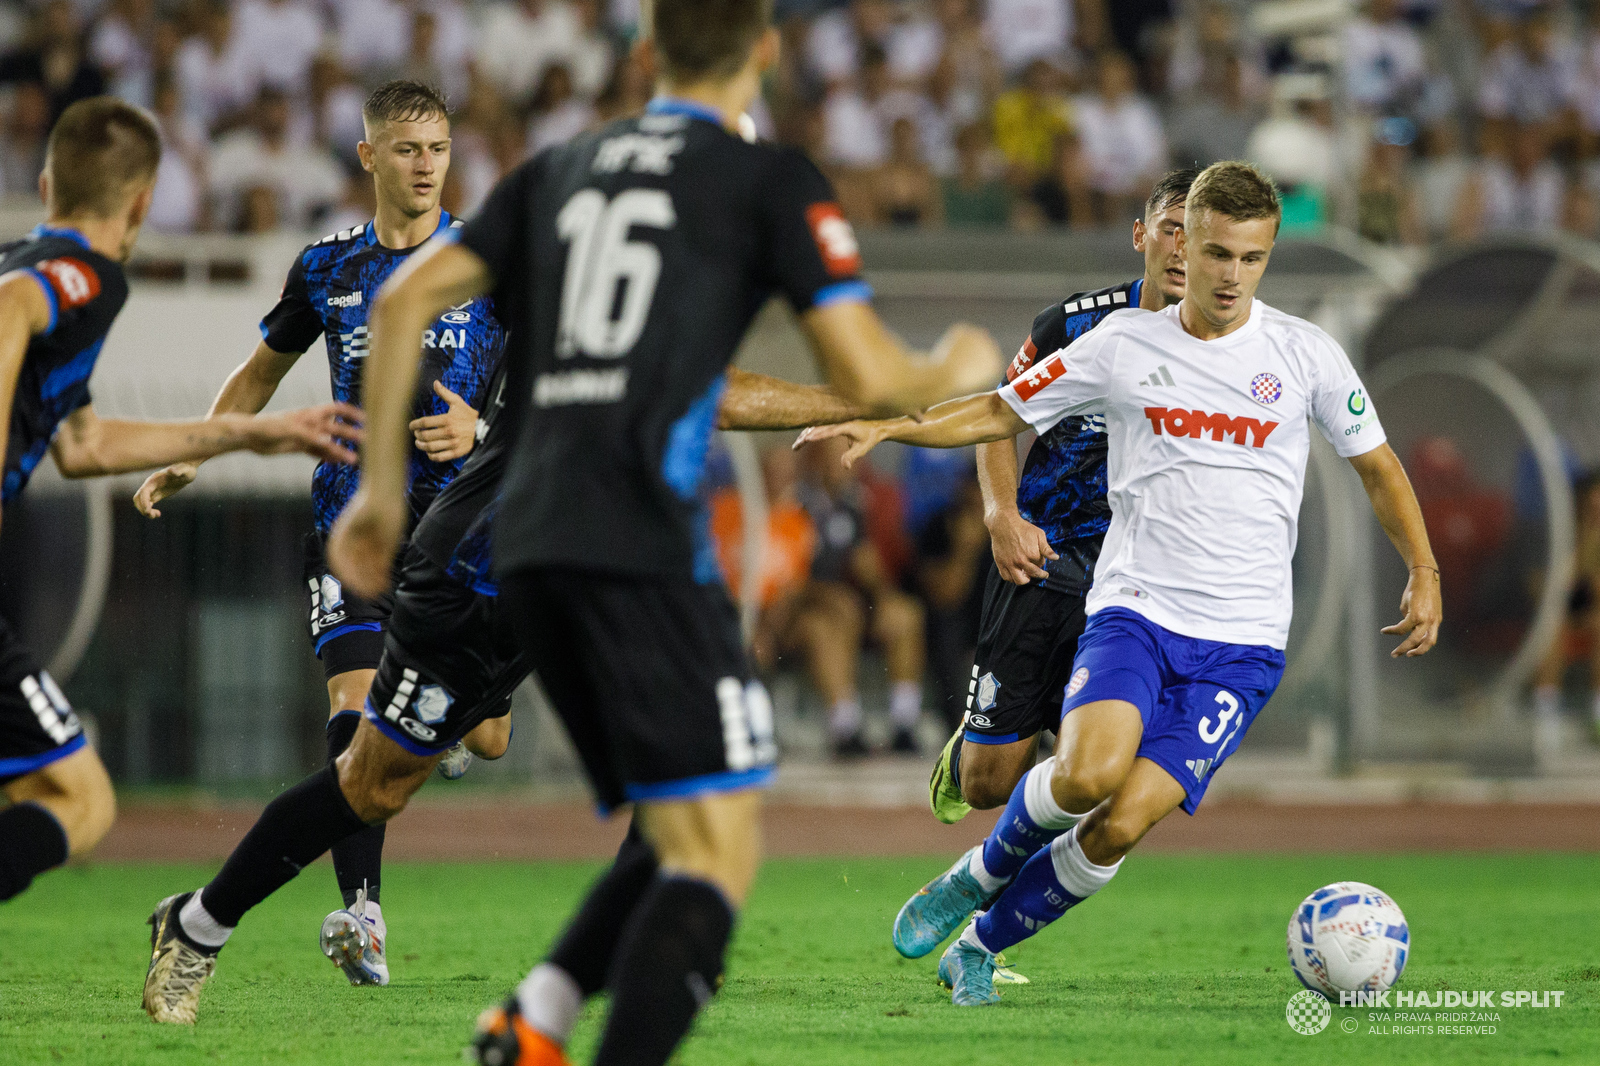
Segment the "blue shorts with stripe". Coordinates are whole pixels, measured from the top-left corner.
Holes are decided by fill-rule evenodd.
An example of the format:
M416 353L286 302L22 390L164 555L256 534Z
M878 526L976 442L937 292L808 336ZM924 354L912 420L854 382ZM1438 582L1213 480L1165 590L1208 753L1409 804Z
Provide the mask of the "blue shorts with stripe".
M326 565L323 534L312 532L304 540L304 587L309 595L308 635L314 652L323 663L325 674L329 679L352 670L377 670L384 648L384 632L393 609L393 597L389 592L371 600L346 591Z
M57 684L39 664L26 645L4 619L0 617L0 786L34 772L83 748L87 742L78 720Z
M1063 706L1063 717L1077 707L1108 699L1131 702L1140 712L1144 729L1137 755L1161 765L1186 791L1183 809L1192 816L1216 770L1238 747L1254 719L1269 700L1281 679L1285 665L1284 652L1267 646L1235 644L1181 636L1125 608L1113 607L1093 613L1081 638Z

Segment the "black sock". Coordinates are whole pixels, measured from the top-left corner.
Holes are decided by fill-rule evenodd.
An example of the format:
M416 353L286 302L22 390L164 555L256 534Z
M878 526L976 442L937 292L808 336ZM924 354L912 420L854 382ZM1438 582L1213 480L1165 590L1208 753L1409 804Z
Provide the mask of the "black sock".
M713 995L721 977L724 953L734 924L734 915L722 893L707 882L683 877L658 877L637 907L625 931L609 982L612 995L611 1009L594 1066L663 1066L687 1033L697 1012Z
M377 904L380 899L380 883L382 852L385 836L385 823L374 826L368 826L335 844L331 849L333 866L345 907L351 907L355 902L357 893L365 887L369 901ZM330 766L349 745L361 720L361 713L354 711L344 711L329 720L326 728L328 760Z
M274 799L235 849L214 879L202 891L202 903L208 913L223 926L236 926L244 914L298 874L303 867L316 860L335 843L367 827L350 806L340 788L333 767L327 765Z
M654 851L639 832L635 821L632 825L612 865L591 888L577 915L569 924L546 960L570 974L586 998L602 990L624 932L637 905L654 883L658 862Z
M60 823L49 811L35 803L22 802L0 810L0 901L9 900L24 891L38 874L63 864L68 859L69 849L66 834Z
M952 747L949 762L949 770L951 781L958 793L965 795L961 792L960 775L960 758L964 744L964 727L961 733L957 736Z

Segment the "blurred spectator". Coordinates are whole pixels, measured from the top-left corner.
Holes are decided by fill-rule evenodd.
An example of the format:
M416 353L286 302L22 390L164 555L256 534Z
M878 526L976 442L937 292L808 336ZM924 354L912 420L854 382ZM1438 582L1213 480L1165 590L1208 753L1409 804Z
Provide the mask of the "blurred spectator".
M179 91L174 81L169 77L157 80L153 93L153 110L162 138L162 153L146 225L157 231L183 233L203 228L205 220L205 196L208 146L204 128L182 111Z
M242 198L242 210L237 228L238 232L249 235L267 234L274 231L280 226L279 197L275 188L263 185L252 185L245 189Z
M913 85L927 78L939 59L944 40L941 26L916 5L885 0L854 0L846 6L832 8L814 18L803 42L806 71L830 90L856 78L863 72L868 48L882 49L892 82Z
M1028 189L1053 168L1058 138L1073 131L1072 108L1059 90L1059 73L1047 60L1039 59L1029 64L1018 86L1002 94L994 103L994 142L1010 168L1010 179L1016 188Z
M1478 87L1478 107L1485 118L1491 120L1488 130L1491 148L1509 124L1545 124L1557 129L1566 126L1578 88L1579 60L1576 47L1570 42L1557 40L1550 10L1541 8L1526 15L1513 39L1498 46L1485 60Z
M376 210L376 186L371 176L364 172L356 172L347 176L343 196L324 221L324 229L335 232L361 227L374 218Z
M1363 15L1345 26L1342 37L1345 95L1354 107L1375 114L1388 114L1406 109L1421 95L1427 72L1424 49L1418 31L1404 19L1400 0L1367 0Z
M1441 436L1427 436L1416 442L1406 460L1439 565L1442 594L1450 598L1463 622L1482 617L1483 574L1507 541L1511 526L1511 500L1504 492L1476 481L1468 460L1454 440Z
M307 91L311 64L322 43L323 27L317 9L305 0L239 0L235 10L234 31L239 48L256 77L257 84L268 85L292 97L301 96Z
M1070 46L1073 37L1075 0L988 0L984 26L989 40L1003 69L1008 76L1020 75L1032 62L1041 60L1063 67L1071 65L1073 59Z
M652 89L648 70L640 59L632 56L627 56L615 66L610 83L596 100L597 122L606 122L639 113L648 103Z
M1421 245L1426 237L1415 198L1406 171L1409 147L1381 137L1375 137L1368 147L1366 163L1359 178L1357 204L1357 231L1362 238L1380 244Z
M1560 227L1567 198L1567 181L1559 166L1549 158L1546 129L1538 124L1518 124L1511 129L1508 159L1490 157L1483 160L1464 188L1458 209L1456 236L1466 240L1493 231L1555 232Z
M828 163L850 169L865 170L876 168L887 160L889 148L887 131L877 106L890 88L887 60L882 50L874 46L867 49L861 66L859 89L854 81L839 82L829 93L823 109L824 157Z
M948 69L944 75L948 80L947 92L950 101L946 106L956 124L965 124L986 116L988 104L1001 92L1003 75L993 48L989 44L977 12L977 0L938 0L936 10L943 42L942 61Z
M874 107L881 127L891 134L896 122L903 119L911 121L921 159L937 174L950 173L955 165L954 132L957 115L953 108L961 105L953 96L953 71L941 60L925 83L927 93L913 87L895 86L884 93Z
M1207 65L1207 73L1198 92L1190 94L1173 110L1167 126L1173 158L1183 165L1207 166L1215 161L1246 159L1250 134L1262 119L1261 111L1246 97L1243 80L1243 63L1236 55L1229 55Z
M594 108L588 101L575 93L571 74L564 64L557 63L547 67L532 102L532 112L527 135L527 154L531 156L550 146L564 143L591 126L596 118Z
M784 617L783 602L803 588L808 579L817 540L816 528L796 497L798 458L791 448L781 445L762 452L761 461L767 508L767 529L758 576L760 586L756 598L762 612L752 650L760 668L770 671L777 661L775 622ZM744 530L742 501L737 486L726 486L711 499L711 528L723 574L735 598L742 602L744 595Z
M802 458L807 475L798 488L798 497L817 530L818 539L809 582L793 597L775 637L779 652L802 657L814 683L829 705L829 731L836 757L866 755L858 682L859 662L863 643L870 637L884 653L888 667L893 751L916 753L915 727L921 715L921 680L925 666L924 617L920 603L895 585L892 567L869 533L869 493L854 473L841 465L844 442L836 440L808 446Z
M325 53L317 56L312 65L310 77L310 108L315 139L334 153L347 170L359 170L361 165L355 146L365 138L362 110L366 94L352 80L332 54Z
M106 89L104 78L88 57L77 13L67 0L49 0L40 9L30 33L30 41L22 49L0 57L0 83L31 82L43 87L49 103L49 122L52 126L65 108L78 100L102 94Z
M151 100L152 59L149 46L154 27L154 6L151 0L111 0L109 10L101 17L89 38L89 56L107 78L108 91L128 101L147 107Z
M1414 183L1420 218L1428 241L1440 241L1450 239L1458 221L1458 209L1463 191L1473 172L1474 162L1460 150L1458 125L1452 120L1431 125L1423 130L1420 137L1421 158L1414 164Z
M891 147L888 161L874 174L874 196L876 207L875 222L902 227L940 224L943 220L943 203L936 177L922 157L918 131L909 118L896 119L891 129Z
M233 33L233 18L226 3L216 2L205 5L200 18L200 32L182 44L177 57L177 76L185 112L213 133L231 124L246 110L256 93L255 72Z
M1328 193L1339 176L1338 158L1324 79L1317 75L1279 76L1271 115L1252 132L1245 156L1260 165L1278 182L1284 194L1284 226L1290 229L1319 227L1326 219Z
M517 107L526 104L541 83L546 67L553 63L571 61L583 35L583 24L572 6L562 0L518 0L514 3L499 2L490 6L482 21L477 58L480 71L508 101Z
M370 89L392 80L409 80L440 88L451 99L452 90L446 87L449 77L444 66L436 58L438 16L429 8L419 7L409 12L404 53L390 62L373 66L366 74L365 81ZM452 105L460 106L460 98L453 98Z
M47 134L51 123L49 100L42 85L38 82L24 81L15 86L0 152L0 191L6 196L38 197L38 180L43 167Z
M608 85L615 63L616 51L605 27L602 0L573 0L580 24L580 32L570 57L567 61L576 93L591 101Z
M1006 225L1010 216L1010 190L999 177L1004 165L997 157L985 127L976 124L963 127L956 136L957 160L956 173L941 180L942 212L946 226L962 228L999 228Z
M215 205L214 217L225 226L258 233L270 215L277 223L299 228L310 228L316 219L341 198L346 180L341 168L322 146L296 142L290 135L290 106L287 97L279 90L264 87L255 104L251 123L225 136L217 143L212 160L212 195ZM270 214L260 200L260 189L270 190L274 199Z
M926 603L927 648L937 694L937 706L947 729L954 731L962 722L979 629L984 582L990 563L990 540L983 518L983 504L974 473L969 469L950 502L932 515L921 527L917 537L916 583Z
M1087 168L1078 136L1065 132L1058 136L1053 147L1051 168L1037 179L1027 191L1028 197L1016 205L1028 209L1028 214L1012 216L1025 229L1041 223L1065 225L1080 229L1095 226L1096 216L1092 193L1088 183Z
M348 70L361 75L379 68L391 68L401 63L410 46L415 14L431 14L420 8L414 13L397 0L338 0L334 7L339 59Z
M1541 661L1534 680L1534 705L1541 730L1551 730L1561 715L1562 683L1569 665L1579 663L1587 665L1589 691L1590 725L1596 738L1600 740L1600 478L1591 473L1580 480L1575 489L1578 535L1576 558L1577 571L1568 601L1566 624Z
M1099 222L1108 224L1138 216L1140 204L1168 163L1167 142L1160 118L1152 104L1137 92L1136 69L1127 54L1107 50L1100 55L1095 66L1095 92L1078 96L1073 105L1090 189L1096 196Z

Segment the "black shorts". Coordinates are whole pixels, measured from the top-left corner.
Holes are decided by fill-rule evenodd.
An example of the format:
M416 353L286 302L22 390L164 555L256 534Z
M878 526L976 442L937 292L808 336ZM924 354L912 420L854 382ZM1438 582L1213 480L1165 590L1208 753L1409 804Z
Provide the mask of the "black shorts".
M384 629L393 608L393 595L386 593L374 599L367 599L345 591L338 579L330 573L325 557L323 535L313 530L304 540L304 578L310 594L309 635L314 653L322 660L327 679L352 670L376 669L384 649Z
M964 737L967 742L996 745L1028 739L1042 730L1055 730L1061 721L1063 701L1079 639L1086 625L1084 596L1031 584L1021 587L1004 580L992 565L986 583L978 642L964 721Z
M506 608L544 688L580 756L602 809L610 810L624 802L684 798L765 786L771 780L775 758L771 703L763 687L752 678L742 644L737 611L721 584L703 585L688 579L642 579L562 568L533 568L511 574L500 583Z
M49 674L40 667L30 651L4 619L0 617L0 786L36 771L84 747L86 740L79 722L61 691Z
M364 708L365 718L411 753L424 756L442 753L484 720L502 716L510 711L512 693L531 670L495 598L475 592L449 576L418 549L406 549L377 671Z

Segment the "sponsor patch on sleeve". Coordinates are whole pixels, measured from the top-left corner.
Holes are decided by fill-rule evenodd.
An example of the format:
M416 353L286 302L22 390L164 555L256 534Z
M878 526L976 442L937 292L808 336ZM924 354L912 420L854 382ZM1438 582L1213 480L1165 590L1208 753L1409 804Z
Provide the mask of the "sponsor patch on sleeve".
M1065 374L1065 364L1061 356L1057 354L1038 364L1014 381L1013 385L1018 398L1025 402L1031 399L1049 384Z
M62 257L39 262L35 268L48 282L53 290L59 307L63 310L78 308L87 304L101 293L101 283L96 273L87 263L72 257Z
M848 278L860 273L861 263L858 243L852 226L845 218L838 204L831 202L810 204L806 209L806 219L822 258L825 267L830 275L837 278Z
M1006 377L1008 381L1013 381L1032 365L1037 356L1037 349L1030 335L1024 342L1021 348L1007 369Z

